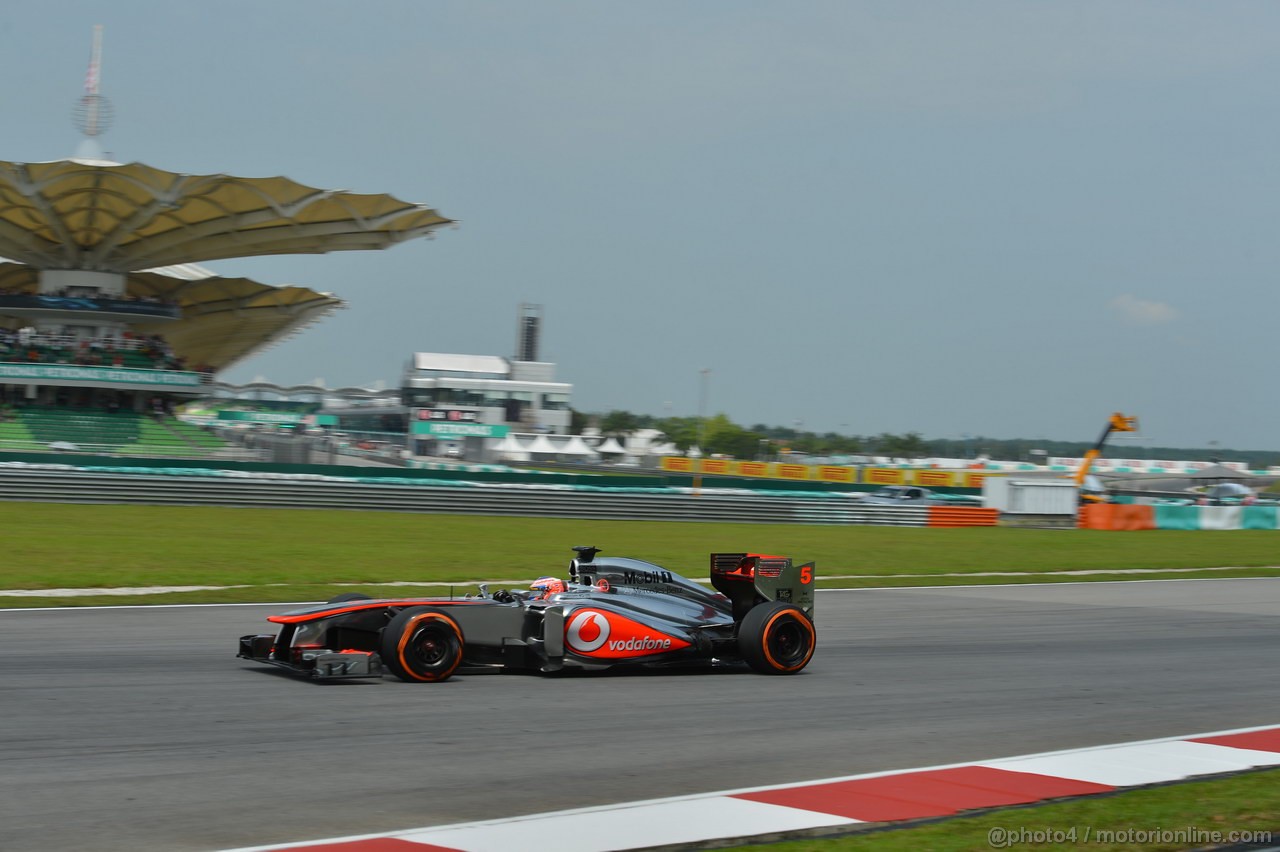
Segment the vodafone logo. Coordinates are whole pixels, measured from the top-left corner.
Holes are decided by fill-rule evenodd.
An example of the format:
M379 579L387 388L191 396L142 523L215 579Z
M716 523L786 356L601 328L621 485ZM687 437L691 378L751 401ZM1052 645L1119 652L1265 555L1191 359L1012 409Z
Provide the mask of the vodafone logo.
M610 625L608 620L602 613L592 610L583 610L573 616L566 628L566 641L571 648L581 653L590 653L598 650L606 643L610 635Z
M690 643L683 639L666 635L648 626L620 614L592 609L583 609L575 612L565 626L565 641L569 650L585 656L616 659L641 657L689 647Z

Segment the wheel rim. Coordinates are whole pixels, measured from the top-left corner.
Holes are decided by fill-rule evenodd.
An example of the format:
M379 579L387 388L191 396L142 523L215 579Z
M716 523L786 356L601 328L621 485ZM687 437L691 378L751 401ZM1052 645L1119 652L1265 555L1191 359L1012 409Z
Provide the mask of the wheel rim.
M397 674L405 679L432 682L448 678L461 661L462 636L455 623L446 615L436 612L423 612L412 618L402 631L393 653Z
M787 619L776 626L769 639L771 656L785 666L790 666L804 659L808 651L809 635L794 619Z
M409 646L416 662L426 668L436 668L443 664L450 653L450 643L437 627L419 629L412 638Z

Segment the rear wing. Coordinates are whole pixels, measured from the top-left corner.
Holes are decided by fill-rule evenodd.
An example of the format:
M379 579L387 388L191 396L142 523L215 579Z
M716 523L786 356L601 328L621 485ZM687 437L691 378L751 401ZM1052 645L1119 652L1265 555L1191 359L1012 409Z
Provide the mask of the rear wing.
M713 553L710 557L710 582L715 589L728 597L732 603L735 620L741 620L749 609L760 603L772 601L781 601L792 604L804 611L812 622L814 618L814 594L816 582L815 562L809 562L797 566L787 557L748 553Z

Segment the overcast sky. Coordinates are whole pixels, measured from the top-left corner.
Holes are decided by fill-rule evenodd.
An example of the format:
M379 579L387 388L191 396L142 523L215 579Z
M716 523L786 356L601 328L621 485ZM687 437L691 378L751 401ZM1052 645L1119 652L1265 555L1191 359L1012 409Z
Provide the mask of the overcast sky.
M210 262L216 272L334 292L350 307L223 374L225 380L396 386L413 351L513 355L517 305L544 306L543 359L555 361L579 411L696 415L701 369L709 369L707 411L754 423L846 432L1093 440L1113 410L1141 417L1143 445L1280 449L1280 395L1276 391L1280 202L1280 5L1268 2L984 2L484 0L131 2L8 1L0 8L0 69L5 125L0 160L43 161L70 157L79 141L70 113L82 90L94 23L106 25L101 84L117 115L103 145L115 159L184 172L288 177L314 186L386 193L436 207L460 226L386 251Z

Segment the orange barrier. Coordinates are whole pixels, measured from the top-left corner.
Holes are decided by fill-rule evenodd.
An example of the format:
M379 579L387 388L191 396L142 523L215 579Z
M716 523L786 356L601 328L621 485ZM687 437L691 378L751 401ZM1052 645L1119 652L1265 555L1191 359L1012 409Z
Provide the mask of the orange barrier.
M998 526L999 510L991 508L951 506L929 506L928 511L927 527L977 527Z
M1143 530L1156 529L1154 510L1152 506L1142 505L1098 503L1081 506L1078 515L1078 527L1085 529L1110 530Z

